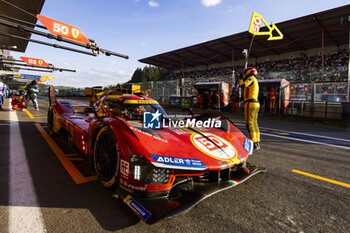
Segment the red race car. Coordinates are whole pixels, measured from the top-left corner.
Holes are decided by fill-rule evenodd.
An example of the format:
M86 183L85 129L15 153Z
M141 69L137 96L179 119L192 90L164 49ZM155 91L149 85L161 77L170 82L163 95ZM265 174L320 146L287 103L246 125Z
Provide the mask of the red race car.
M231 188L258 173L266 171L246 162L253 151L253 143L228 119L220 115L204 114L174 118L168 115L158 102L150 98L141 95L127 94L121 90L110 90L100 94L93 104L74 106L56 100L52 85L49 92L50 106L48 113L48 128L54 133L66 136L82 153L94 168L101 184L105 187L117 191L122 200L143 220L148 223L152 223L164 218L173 216L192 207L209 196L223 190ZM76 108L84 109L77 112Z

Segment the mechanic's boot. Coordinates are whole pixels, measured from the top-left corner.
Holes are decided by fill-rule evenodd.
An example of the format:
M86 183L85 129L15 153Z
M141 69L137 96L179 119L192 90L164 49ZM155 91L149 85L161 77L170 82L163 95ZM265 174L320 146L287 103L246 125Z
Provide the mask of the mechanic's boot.
M257 150L261 149L260 146L260 142L254 142L254 149Z

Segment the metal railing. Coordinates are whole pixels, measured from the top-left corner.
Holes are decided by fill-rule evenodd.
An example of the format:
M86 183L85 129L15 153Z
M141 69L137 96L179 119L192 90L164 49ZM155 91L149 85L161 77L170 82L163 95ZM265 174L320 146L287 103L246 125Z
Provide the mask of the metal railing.
M320 119L325 120L341 120L343 112L342 105L341 103L332 101L319 101L315 102L295 100L286 101L284 107L277 103L276 110L271 112L267 107L267 101L264 101L261 106L261 112L268 114L282 114L288 116L296 116L303 117Z

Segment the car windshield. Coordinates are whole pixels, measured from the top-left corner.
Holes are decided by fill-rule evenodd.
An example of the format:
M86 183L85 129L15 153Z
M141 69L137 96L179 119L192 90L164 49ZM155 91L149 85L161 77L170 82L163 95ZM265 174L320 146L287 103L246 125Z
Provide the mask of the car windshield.
M126 112L126 117L133 119L143 120L143 113L146 112L155 112L158 110L162 115L166 115L166 113L164 109L158 104L124 104L124 105Z
M143 120L143 113L146 112L155 112L158 110L163 116L167 116L167 115L164 109L158 104L147 104L149 103L141 104L125 104L120 102L112 101L108 101L109 111L114 115L124 118L134 120Z

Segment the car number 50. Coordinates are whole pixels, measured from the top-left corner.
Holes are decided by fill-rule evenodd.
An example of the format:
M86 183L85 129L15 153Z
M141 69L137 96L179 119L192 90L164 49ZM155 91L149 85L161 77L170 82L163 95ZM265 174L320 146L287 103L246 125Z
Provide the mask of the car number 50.
M53 26L53 31L61 34L68 35L69 31L68 27L57 23L54 23Z
M261 20L257 15L254 20L253 27L252 25L252 30L255 32L259 32L261 24Z
M222 141L217 138L213 136L208 136L208 139L204 137L203 137L196 139L208 149L212 151L213 150L218 149L217 146L222 147L227 147ZM209 139L211 140L208 140Z

